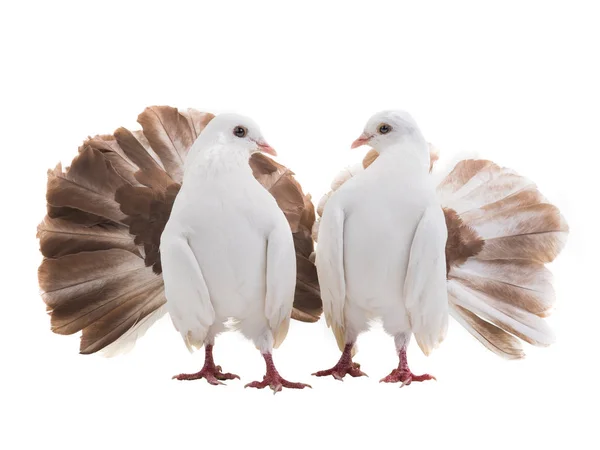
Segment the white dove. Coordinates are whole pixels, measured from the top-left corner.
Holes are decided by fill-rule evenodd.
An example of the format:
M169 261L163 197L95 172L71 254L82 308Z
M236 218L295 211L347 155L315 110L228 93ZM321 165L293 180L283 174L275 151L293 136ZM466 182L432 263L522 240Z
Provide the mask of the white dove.
M296 256L289 224L274 198L254 177L248 162L252 153L259 151L275 155L275 151L264 141L258 126L249 118L232 114L222 114L210 121L193 145L186 160L182 187L175 200L170 218L161 237L160 248L168 310L174 325L181 334L188 349L206 347L205 366L197 373L174 376L180 380L205 379L212 384L221 384L219 380L239 378L214 365L212 352L215 336L225 330L225 322L231 317L239 330L257 346L266 361L266 374L262 382L248 383L246 387L262 388L269 386L276 392L283 388L305 388L306 384L289 382L280 376L273 363L272 350L281 344L287 333L293 305L296 276Z
M344 353L333 368L312 374L318 376L330 375L341 380L347 373L354 377L364 375L358 364L352 362L353 351L358 335L367 329L371 320L380 318L386 332L393 336L399 357L399 366L381 381L406 383L435 379L430 375L413 375L407 363L406 348L413 333L422 352L429 354L445 337L448 319L445 250L447 231L444 215L436 196L435 186L429 174L430 158L428 145L413 118L404 111L383 111L372 116L360 137L353 143L352 148L368 144L380 154L367 171L359 173L342 185L327 201L319 227L319 240L316 251L316 260L325 317Z

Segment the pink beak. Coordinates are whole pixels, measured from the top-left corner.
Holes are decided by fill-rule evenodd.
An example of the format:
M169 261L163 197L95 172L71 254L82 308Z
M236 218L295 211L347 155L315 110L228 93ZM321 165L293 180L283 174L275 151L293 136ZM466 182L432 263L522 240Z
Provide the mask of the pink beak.
M277 154L275 150L268 144L264 141L260 140L262 141L257 141L257 145L259 149L261 152L269 154L273 156L277 156Z
M351 148L352 149L359 147L368 143L368 141L373 137L364 133L363 133L352 143Z

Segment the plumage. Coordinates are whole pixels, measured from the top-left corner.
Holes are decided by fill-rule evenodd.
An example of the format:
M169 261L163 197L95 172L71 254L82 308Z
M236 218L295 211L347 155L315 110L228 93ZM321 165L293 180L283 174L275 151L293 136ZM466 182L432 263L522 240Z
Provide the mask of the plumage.
M300 219L307 206L304 200L304 196L298 183L293 177L293 172L281 165L263 155L255 155L250 162L250 165L256 178L275 198L277 203L284 213L288 221L293 233L297 232L300 223Z
M139 255L138 247L134 241L134 237L129 232L127 227L115 224L83 226L75 221L71 220L46 216L43 221L38 227L38 236L40 240L40 250L43 256L58 258L62 256L82 252L90 252L115 248L123 249Z
M532 182L513 171L486 160L469 159L460 161L439 183L437 189L438 198L443 207L448 235L446 246L446 261L450 314L489 350L508 359L518 359L526 356L520 342L524 341L534 345L545 346L553 343L554 337L543 318L550 314L556 300L550 271L544 266L556 258L566 243L569 228L559 210L546 199ZM376 150L370 150L361 163L340 172L336 180L341 176L344 182L369 167L378 157ZM322 198L317 211L320 215L334 192L329 192ZM321 223L318 219L313 226L313 236L317 238ZM333 187L338 188L342 183L336 183Z
M296 251L296 268L297 272L294 305L302 305L301 308L295 307L292 312L292 318L298 320L306 322L313 322L318 320L323 311L320 291L317 272L314 261L311 257L314 251L314 243L312 237L312 227L315 221L315 211L309 194L303 198L305 207L300 219L297 231L293 233L293 238Z
M60 164L48 173L47 198L47 215L38 227L37 235L44 258L39 270L39 280L51 319L53 331L63 334L82 332L80 351L85 354L101 351L106 355L116 355L131 348L137 338L166 313L160 251L160 238L180 188L184 170L183 162L191 146L214 115L191 109L181 111L167 106L152 106L137 117L144 130L130 130L120 128L110 135L98 135L87 139L79 148L79 153L65 171ZM297 276L299 280L292 317L297 320L316 322L321 314L321 304L315 266L309 259L313 244L309 231L314 221L314 207L288 169L264 155L253 155L250 162L256 178L268 188L289 219L299 260ZM80 281L79 265L86 266L86 280ZM113 281L105 280L107 271L118 277ZM58 280L74 285L58 287Z
M550 271L542 264L534 262L528 262L504 260L498 260L486 261L475 258L471 258L461 265L452 269L452 278L471 289L485 293L496 299L542 317L547 316L554 304L555 298Z
M60 164L53 170L48 170L47 203L55 207L68 207L103 217L113 222L123 224L126 216L121 212L118 204L114 199L114 192L126 183L114 170L111 164L103 158L102 154L95 149L85 148L73 161L71 167L64 173Z
M471 311L487 321L533 345L546 346L554 342L554 335L552 331L543 319L516 306L501 301L484 292L476 291L459 283L451 278L448 283L448 290L454 299L455 304Z
M448 236L446 244L446 270L448 275L451 267L462 265L470 258L481 252L484 242L482 238L471 227L464 223L463 219L451 208L443 208Z
M59 334L70 334L83 330L80 351L85 354L94 352L113 342L145 317L158 309L164 302L161 280L152 273L151 269L144 266L143 260L134 254L125 250L114 248L92 252L81 252L54 259L45 259L39 269L40 286L44 292L43 298L51 315L52 331Z
M431 351L437 347L445 337L447 325L447 295L445 283L445 272L446 268L445 253L447 234L443 212L438 204L432 204L426 208L420 219L412 239L408 263L404 280L404 287L403 298L412 333L424 354L429 355Z
M522 348L521 341L510 334L484 320L469 310L457 305L452 301L452 297L449 297L451 303L454 307L450 309L450 313L455 320L464 327L467 331L484 345L488 349L498 355L507 359L519 359L525 356Z
M145 265L153 267L153 271L157 274L162 274L159 246L161 235L170 215L173 204L181 186L177 183L172 183L163 190L158 190L143 186L124 186L115 192L115 198L121 206L121 210L128 215L129 233L135 236L135 244L143 246Z
M150 107L138 118L150 147L154 150L162 162L165 169L177 183L183 180L183 165L189 149L193 143L197 134L197 129L202 130L214 116L209 114L186 117L173 108L166 108ZM190 121L192 124L199 123L198 127L190 127Z
M163 191L170 185L175 183L169 172L165 172L151 156L135 136L128 130L124 128L120 128L115 131L114 135L119 146L130 161L138 167L138 171L134 173L134 176L139 183L159 191ZM173 177L177 177L176 171Z

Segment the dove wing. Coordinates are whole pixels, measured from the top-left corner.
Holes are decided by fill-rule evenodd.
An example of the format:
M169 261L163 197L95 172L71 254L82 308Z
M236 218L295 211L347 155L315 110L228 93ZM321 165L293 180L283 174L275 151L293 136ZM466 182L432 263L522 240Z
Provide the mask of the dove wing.
M344 211L332 198L328 203L319 226L319 241L316 254L316 262L324 313L328 326L332 327L338 345L342 350L345 344L344 333L344 309L346 289L344 266L343 237L345 216Z
M447 237L447 230L444 215L440 206L430 206L425 211L417 227L411 247L404 287L405 306L410 318L411 327L419 346L425 354L429 354L443 339L447 328L448 300L446 277L445 249Z
M293 308L296 279L296 256L291 231L282 214L280 220L267 238L266 286L265 313L274 337L274 348L278 347L286 337Z
M215 320L215 313L210 298L207 286L196 258L185 236L178 233L173 233L166 229L161 240L160 251L163 264L163 277L165 281L165 294L168 299L167 308L176 329L180 332L187 347L191 351L193 346L198 348L202 346L209 328Z

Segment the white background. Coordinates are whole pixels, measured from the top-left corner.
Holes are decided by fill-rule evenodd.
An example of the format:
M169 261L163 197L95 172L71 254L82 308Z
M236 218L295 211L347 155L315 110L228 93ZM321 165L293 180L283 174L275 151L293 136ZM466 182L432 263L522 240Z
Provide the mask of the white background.
M3 3L0 11L2 168L1 247L2 305L0 391L1 449L192 448L452 448L598 448L598 401L598 228L598 174L600 86L598 15L592 2L420 2L235 2L227 1L142 3L101 1L68 3L57 1ZM360 337L357 359L371 378L338 381L312 378L309 373L332 366L340 355L326 324L293 324L285 344L275 353L275 362L287 379L312 383L313 390L280 392L243 389L243 383L262 378L264 363L252 344L232 332L217 339L216 362L243 377L223 387L209 386L205 381L175 382L170 375L201 368L202 353L190 356L167 318L152 328L129 355L113 359L78 355L79 337L52 335L37 285L37 267L41 260L34 231L45 212L46 170L61 160L68 164L87 135L111 132L119 126L138 128L135 119L144 107L155 104L244 113L258 121L266 138L317 200L339 169L363 156L365 149L348 150L370 115L383 108L404 108L413 113L427 138L450 160L463 153L475 154L512 168L534 180L546 196L562 210L572 228L568 245L553 266L558 302L550 321L557 334L557 344L545 349L527 348L527 359L509 363L490 353L453 321L443 346L426 359L414 345L408 351L413 371L434 373L439 380L402 388L376 383L397 364L392 340L378 328Z

